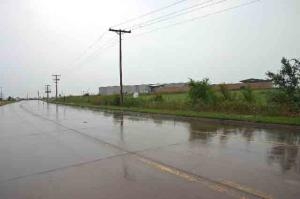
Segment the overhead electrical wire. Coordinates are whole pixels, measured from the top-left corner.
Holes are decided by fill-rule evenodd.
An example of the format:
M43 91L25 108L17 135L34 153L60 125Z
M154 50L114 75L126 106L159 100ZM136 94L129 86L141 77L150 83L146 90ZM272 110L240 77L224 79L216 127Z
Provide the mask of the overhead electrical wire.
M198 11L202 9L214 6L222 3L227 1L229 0L222 0L218 1L211 0L204 2L205 3L195 5L188 8L182 9L178 11L173 12L154 19L149 20L140 24L138 24L132 27L132 31L133 30L156 24L165 21L170 20L183 15L189 14L193 12ZM211 4L206 4L211 2L212 2ZM198 6L203 5L200 7ZM190 11L185 11L188 10ZM183 12L184 11L186 12Z
M213 6L224 2L229 0L222 0L215 2L212 0L206 0L208 1L201 2L189 7L185 8L151 19L145 21L138 24L134 24L131 28L136 29L140 29L159 23L170 20L179 16L185 15L199 10L205 8ZM167 25L145 32L131 36L127 39L130 39L150 33L171 27L194 21L214 15L229 11L235 9L259 2L261 0L253 0L251 1L234 6L220 10L215 12L209 13L205 15L199 16L185 20ZM77 63L73 63L72 65L78 64L83 61L92 57L100 52L101 54L105 50L112 47L117 43L116 41L112 42L115 38L115 37L112 38L105 43L99 46L99 48L95 50L92 54L86 57L82 60L83 57L94 47L101 41L107 32L108 31L104 31L93 43L89 45L83 53L76 59ZM169 8L189 0L180 0L168 5L161 8L157 9L136 17L130 19L113 26L111 27L117 27L142 18Z
M188 1L190 0L181 0L174 2L168 5L146 13L139 16L135 17L132 18L122 22L111 27L114 27L126 24L132 21L134 21L138 19L143 18L150 15L161 11L177 5L184 2ZM104 31L98 38L97 40L96 40L85 49L82 54L75 59L72 63L75 62L75 63L84 57L89 51L92 48L103 39L103 38L107 32L108 31Z
M102 47L96 50L90 55L87 57L85 58L87 59L94 56L94 55L98 55L102 53L103 51L112 47L115 46L116 43L118 43L118 40L114 40L117 38L115 37L112 38L106 42L106 43L101 46Z
M176 10L164 15L156 17L152 19L147 20L140 23L134 24L132 27L131 25L129 29L134 28L137 26L150 22L158 20L165 17L173 15L186 10L192 9L192 8L200 6L208 3L213 1L215 0L206 0L208 1L203 1L192 6L178 10Z
M80 69L85 65L82 64L87 62L86 61L91 59L92 58L96 56L98 56L104 53L105 52L107 52L103 50L106 50L115 46L118 42L119 41L115 41L111 42L106 42L108 43L104 45L106 46L102 46L102 48L98 49L91 54L84 58L84 60L82 60L76 64L76 67L77 71ZM75 72L77 72L74 70L70 70L72 71L68 71L68 75L73 74ZM74 67L71 69L75 69L75 67Z
M135 17L125 21L111 27L114 27L126 24L132 21L134 21L159 12L177 5L184 2L188 1L190 0L180 0L163 7L156 9L144 14L137 17ZM97 39L84 50L82 54L75 59L74 60L70 65L75 65L79 62L81 62L82 58L87 54L89 53L90 49L91 49L99 43L103 38L106 35L107 31L104 31ZM181 11L187 10L197 6L198 6L205 4L210 2L214 0L207 0L209 1L202 2L188 8L182 9L180 11L176 11L168 14L168 16L175 14ZM155 18L156 19L149 20L141 23L143 24L147 23L147 22L156 20L159 18ZM104 45L101 45L100 48L101 49ZM163 17L167 17L165 16L158 17L160 18ZM146 24L147 26L149 25L147 24ZM96 51L98 51L97 49ZM89 55L88 57L90 57Z
M113 26L111 27L114 27L122 25L140 18L142 18L147 16L158 12L176 5L184 2L189 0L180 0L168 5L158 9L150 11L150 12L144 14L137 17L135 17L120 23ZM78 57L74 59L70 65L74 65L75 64L83 58L89 51L92 48L99 42L100 42L107 32L108 31L104 31L98 38L97 40L96 40L85 49Z
M92 43L83 51L82 52L81 54L74 59L73 60L70 64L67 65L72 66L74 66L75 65L83 59L84 57L89 51L91 49L98 43L101 41L107 32L105 31ZM73 68L74 67L68 67L67 70L69 70Z
M169 8L184 2L188 1L190 0L180 0L175 2L174 2L166 6L159 8L155 10L150 11L144 14L140 15L136 17L131 18L120 23L116 24L110 27L114 28L120 26L121 26L128 23L145 17L150 15L161 11Z
M164 29L170 28L171 27L176 26L190 22L194 21L211 16L222 13L236 9L250 5L256 3L260 2L262 0L251 0L253 1L249 1L245 3L244 3L234 6L228 8L222 9L218 11L214 12L204 15L192 18L178 22L174 23L164 26L157 28L154 29L146 32L143 32L139 34L134 35L127 39L129 39L137 37L150 33Z

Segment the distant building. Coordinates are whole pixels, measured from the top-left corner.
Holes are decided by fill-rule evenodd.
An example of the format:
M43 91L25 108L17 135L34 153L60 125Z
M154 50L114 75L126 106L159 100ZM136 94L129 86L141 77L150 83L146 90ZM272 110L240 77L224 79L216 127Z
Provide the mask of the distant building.
M240 83L233 83L225 84L228 89L231 90L238 90L242 88L248 87L248 86L252 89L256 89L254 90L261 89L269 89L273 88L273 85L272 80L267 80L251 78L249 79L241 80ZM218 90L220 89L220 85L219 84L215 84L211 86L216 90Z
M189 87L187 83L170 83L168 84L164 84L152 86L152 90L151 88L152 93L174 93L187 92L189 89Z
M181 92L185 92L189 89L186 83L171 83L169 84L152 84L132 85L127 85L123 86L123 90L124 94L129 94L138 93L142 94L155 93L168 93ZM99 87L99 94L102 95L108 95L119 94L120 92L120 86L109 86L105 87Z
M140 85L127 85L123 86L123 93L125 94L142 93L151 93L151 89L150 85L144 84ZM120 92L120 86L108 86L106 87L100 87L99 90L99 94L102 95L108 95L119 94Z
M255 83L268 82L272 82L272 80L268 80L260 79L251 78L249 79L242 80L239 82L246 83Z
M188 83L168 83L164 84L152 84L130 85L124 85L123 88L123 93L126 94L132 94L137 93L141 94L160 93L178 93L187 92L189 91L189 87ZM238 90L245 87L250 86L250 88L255 89L268 89L273 88L273 85L271 80L267 80L250 78L250 79L241 80L240 83L236 83L226 84L226 85L229 90ZM99 95L108 95L119 94L120 92L120 86L108 86L106 87L99 87ZM218 84L213 84L212 87L213 89L218 90L220 89L220 85Z

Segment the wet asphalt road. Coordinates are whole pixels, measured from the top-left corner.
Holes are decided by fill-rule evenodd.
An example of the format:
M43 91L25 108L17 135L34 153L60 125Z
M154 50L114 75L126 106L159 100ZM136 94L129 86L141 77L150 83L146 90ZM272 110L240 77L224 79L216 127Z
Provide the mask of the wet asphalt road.
M289 130L252 128L211 124L198 121L181 121L177 119L165 119L155 116L124 115L120 113L112 113L48 104L37 101L21 102L0 107L0 199L7 199L72 199L76 198L93 199L117 199L121 198L140 199L155 198L159 199L220 198L300 198L300 132Z

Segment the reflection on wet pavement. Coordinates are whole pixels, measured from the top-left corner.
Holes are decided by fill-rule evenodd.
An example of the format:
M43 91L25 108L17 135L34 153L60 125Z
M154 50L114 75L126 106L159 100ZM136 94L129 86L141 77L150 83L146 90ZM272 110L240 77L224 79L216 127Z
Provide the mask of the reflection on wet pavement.
M300 135L297 130L283 129L268 129L240 126L223 125L192 120L172 119L153 115L125 114L119 112L99 111L50 104L34 101L13 104L0 108L0 198L71 198L78 194L85 198L127 198L171 198L272 198L299 198L300 190L300 156L299 152L300 142ZM113 191L113 185L120 187L125 186L127 190ZM193 179L199 183L189 182L187 178Z

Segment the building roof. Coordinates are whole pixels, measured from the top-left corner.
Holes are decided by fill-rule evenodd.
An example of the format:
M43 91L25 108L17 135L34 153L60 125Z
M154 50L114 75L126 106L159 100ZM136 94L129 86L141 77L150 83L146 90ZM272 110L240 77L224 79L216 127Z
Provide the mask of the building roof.
M248 79L242 80L239 82L246 83L252 83L267 82L271 82L272 80L267 79L269 80L260 79L250 78Z

